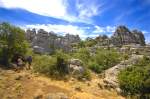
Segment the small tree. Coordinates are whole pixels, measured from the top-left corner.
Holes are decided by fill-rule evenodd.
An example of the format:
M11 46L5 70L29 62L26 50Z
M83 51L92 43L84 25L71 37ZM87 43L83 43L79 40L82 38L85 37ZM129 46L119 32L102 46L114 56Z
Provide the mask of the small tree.
M68 65L67 67L68 63L67 65L68 55L66 54L61 50L57 50L54 56L54 58L55 56L57 60L56 67L58 71L61 75L64 75L69 73L68 69Z
M1 49L0 59L1 64L6 65L8 65L10 62L14 54L15 55L17 53L21 55L24 55L26 53L28 46L28 44L25 38L25 32L21 29L18 27L13 26L7 23L3 23L1 24L0 25L0 41L1 47L2 51Z

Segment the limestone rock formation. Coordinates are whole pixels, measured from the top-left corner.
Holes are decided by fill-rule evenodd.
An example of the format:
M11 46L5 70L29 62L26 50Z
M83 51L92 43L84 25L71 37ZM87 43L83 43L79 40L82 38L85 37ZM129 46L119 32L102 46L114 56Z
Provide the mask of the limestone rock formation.
M30 30L29 28L26 32L26 36L27 40L31 43L31 45L33 48L35 52L40 53L51 53L56 49L61 49L67 52L72 50L71 44L72 45L73 43L77 43L80 42L81 39L80 38L78 35L73 35L67 34L64 36L59 36L57 35L53 32L48 32L42 29L39 29L36 33L36 30L34 29Z
M119 84L117 83L119 83L117 77L118 73L122 70L130 66L132 66L132 64L138 63L136 62L144 56L140 55L133 55L132 57L125 61L123 61L119 64L113 67L108 69L108 70L105 71L105 75L104 82L106 85L108 87L116 89L119 88Z
M136 43L141 45L145 45L145 38L142 32L137 30L133 30L132 33L134 34Z
M142 32L137 30L130 31L127 27L123 26L118 26L116 30L111 38L111 43L114 45L120 46L121 45L136 44L140 44L141 46L145 45L145 40L144 36Z
M77 59L70 59L69 62L69 70L71 74L76 76L77 77L83 75L83 74L85 71L83 66L83 62L81 60Z
M36 35L36 30L34 29L30 30L29 28L26 32L26 37L29 42L32 43L33 40Z

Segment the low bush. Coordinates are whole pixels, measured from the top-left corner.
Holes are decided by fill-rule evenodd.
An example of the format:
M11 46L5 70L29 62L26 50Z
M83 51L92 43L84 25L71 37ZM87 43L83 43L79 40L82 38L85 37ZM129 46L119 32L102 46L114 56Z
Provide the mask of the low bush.
M60 78L66 75L67 74L68 74L67 58L67 55L65 54L61 51L56 51L56 52L53 56L45 55L35 55L34 58L35 62L34 60L33 69L36 73L37 72L44 74L48 76L51 76L57 78L59 77Z
M89 69L90 69L95 72L97 73L101 73L103 69L102 69L100 65L95 62L90 62L89 65Z
M56 58L50 57L52 56L44 55L36 55L32 58L35 58L32 60L36 60L33 62L33 70L36 72L42 73L47 75L51 75L55 73L54 72L56 69L56 65L57 61Z
M85 67L85 71L82 76L81 74L78 78L78 80L82 80L81 81L84 79L89 80L93 79L91 77L91 72L86 68Z
M147 57L145 57L142 59L136 64L131 67L128 68L120 72L120 74L118 76L120 87L122 90L123 95L130 96L134 96L145 97L145 95L150 94L150 59ZM147 97L146 99L148 99Z
M118 62L119 64L120 58L119 52L118 54L115 50L109 50L99 49L95 55L96 56L93 56L89 63L90 64L88 64L90 69L97 73L101 73L102 71L107 69L117 64Z
M90 51L89 53L88 49L84 48L80 48L77 52L74 53L72 57L79 59L83 61L83 63L87 65L87 64L90 59Z
M64 75L69 73L68 68L68 57L70 57L61 50L57 50L53 57L55 57L57 60L56 67L58 71L60 74L60 75Z

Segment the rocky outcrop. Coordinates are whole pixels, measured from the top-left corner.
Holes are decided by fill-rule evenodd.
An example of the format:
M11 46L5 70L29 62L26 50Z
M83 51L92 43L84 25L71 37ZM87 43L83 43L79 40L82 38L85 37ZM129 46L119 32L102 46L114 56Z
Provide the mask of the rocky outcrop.
M77 59L70 59L69 62L69 70L70 74L71 74L75 77L77 78L83 75L85 71L85 70L83 66L83 62L81 60Z
M145 38L142 32L137 30L133 30L132 33L134 34L136 43L142 45L142 46L145 45Z
M145 40L144 36L142 32L137 30L130 31L127 27L123 26L118 26L116 30L111 38L111 43L114 45L121 46L121 45L136 44L140 44L141 46L145 45Z
M124 69L130 66L133 66L131 65L137 63L138 60L142 58L142 55L133 55L132 57L125 61L123 61L119 64L105 71L105 75L104 82L108 88L112 88L116 89L119 88L119 83L117 77L119 72Z
M64 36L59 36L54 33L55 32L48 32L42 29L39 29L36 33L36 30L34 29L30 30L29 28L26 32L26 36L27 40L31 43L31 45L33 48L35 52L40 53L51 53L56 49L61 49L67 52L71 51L72 50L72 46L70 46L74 43L76 43L80 42L80 37L77 35L73 35L67 34Z

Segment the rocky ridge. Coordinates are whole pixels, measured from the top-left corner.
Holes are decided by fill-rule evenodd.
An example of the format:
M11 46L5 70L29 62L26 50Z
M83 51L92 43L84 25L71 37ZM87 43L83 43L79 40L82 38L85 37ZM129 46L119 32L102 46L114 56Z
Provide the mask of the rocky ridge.
M79 43L81 40L79 36L80 35L75 35L67 34L64 36L59 36L57 35L53 32L46 32L45 30L41 29L37 30L33 29L28 29L26 32L26 37L27 39L31 44L35 52L40 53L51 53L55 51L57 49L61 49L67 52L72 51L73 49L72 45L75 43ZM127 27L123 26L118 26L116 29L116 30L112 36L110 38L105 35L101 36L101 35L95 38L94 40L97 42L96 46L111 46L111 45L115 47L117 46L128 45L134 45L145 46L145 40L144 35L141 31L137 30L132 30L134 31L129 30ZM89 39L87 38L88 41L93 40L93 39Z
M127 27L123 26L118 26L116 30L111 38L111 43L114 45L120 46L121 45L136 44L140 44L138 45L144 46L145 44L145 40L144 36L142 32L137 30L130 31Z
M35 29L30 30L29 28L26 32L26 36L27 40L31 43L31 45L33 48L35 52L40 53L51 53L56 49L61 49L67 52L71 51L71 47L72 49L71 45L74 43L76 43L80 42L81 39L80 38L78 35L73 35L67 34L64 36L59 36L57 35L53 32L46 32L45 30L41 29L40 28L37 32Z

